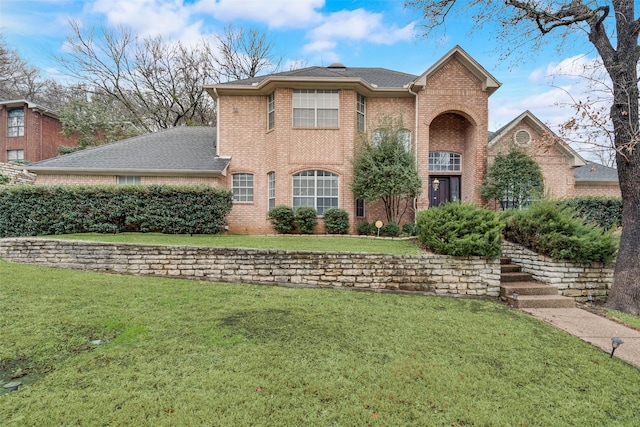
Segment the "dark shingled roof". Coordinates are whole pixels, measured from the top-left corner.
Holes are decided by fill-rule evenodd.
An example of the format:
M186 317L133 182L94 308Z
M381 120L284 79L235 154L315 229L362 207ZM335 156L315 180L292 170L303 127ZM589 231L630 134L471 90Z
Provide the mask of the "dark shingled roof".
M577 182L600 181L598 182L618 182L618 176L617 169L590 162L583 166L578 167L574 169L574 177Z
M94 173L110 172L161 175L178 175L182 174L217 175L224 171L231 159L216 157L216 128L203 126L195 127L184 126L139 136L63 155L29 165L26 169L36 173L44 172L77 173L81 172Z
M382 68L353 68L347 67L341 68L313 66L305 68L246 79L224 83L219 86L231 85L236 86L251 86L255 83L259 83L266 79L271 77L304 78L361 78L370 84L383 88L401 88L419 77L414 75Z

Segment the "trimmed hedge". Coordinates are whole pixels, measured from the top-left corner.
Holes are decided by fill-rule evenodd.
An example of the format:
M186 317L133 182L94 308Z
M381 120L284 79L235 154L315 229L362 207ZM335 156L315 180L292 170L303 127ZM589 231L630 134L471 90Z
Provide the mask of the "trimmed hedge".
M501 236L503 224L496 213L487 209L480 208L468 203L450 203L439 207L435 207L418 212L416 219L417 236L422 244L438 253L453 256L481 256L491 258L497 258L501 253Z
M293 208L288 206L281 205L273 208L268 212L268 217L275 231L280 233L287 234L293 233L295 228L294 217L294 213Z
M588 197L580 197L564 200L558 203L562 206L568 206L574 209L578 215L588 221L606 229L615 228L622 225L622 199L619 197L598 197L590 196Z
M158 232L170 234L213 234L222 232L227 224L226 219L232 207L232 196L230 191L206 186L194 186L129 185L125 186L22 186L7 188L0 191L0 237L10 237L78 233L84 232L117 233L122 231L145 232Z
M313 234L315 226L318 224L317 217L317 212L315 208L309 207L300 207L295 210L294 217L294 223L298 232L302 234Z
M617 252L617 245L612 233L600 227L586 223L570 206L562 206L552 201L534 203L529 209L518 211L510 211L503 213L506 219L505 238L512 242L520 244L538 253L543 254L555 259L561 259L579 263L587 263L596 262L609 263L614 260Z

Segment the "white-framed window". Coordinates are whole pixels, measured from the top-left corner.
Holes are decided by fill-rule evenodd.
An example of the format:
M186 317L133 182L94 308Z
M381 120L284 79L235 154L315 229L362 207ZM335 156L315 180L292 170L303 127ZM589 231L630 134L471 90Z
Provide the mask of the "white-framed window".
M24 150L22 149L16 149L12 150L7 150L7 161L10 162L17 162L24 161Z
M10 137L15 137L24 136L24 108L9 110L8 113L7 136Z
M232 175L232 184L233 202L254 202L254 175L247 173L238 173Z
M429 158L428 163L429 171L434 171L438 172L443 171L457 172L461 171L461 155L457 153L449 152L443 152L438 151L434 152L429 152Z
M267 96L267 129L270 130L274 129L275 125L275 100L274 93L271 93L271 94Z
M360 94L357 94L357 109L356 107L357 115L357 129L364 132L366 129L366 97Z
M293 208L295 209L299 207L306 206L315 208L319 216L323 215L325 210L331 208L338 208L339 196L339 179L337 175L327 171L319 170L307 170L293 175Z
M319 90L295 89L293 92L293 127L339 128L339 96L337 90Z
M141 183L141 177L139 176L118 176L117 179L117 184L120 185L137 185Z
M356 217L361 218L365 217L365 212L366 214L365 207L365 200L361 199L356 199Z
M407 129L399 129L396 134L396 141L402 145L408 153L411 149L411 132ZM373 131L373 142L375 146L379 146L383 140L386 136L387 129L380 128Z
M268 209L270 210L274 208L275 206L275 191L276 193L275 185L276 183L275 172L271 172L267 174L268 190Z

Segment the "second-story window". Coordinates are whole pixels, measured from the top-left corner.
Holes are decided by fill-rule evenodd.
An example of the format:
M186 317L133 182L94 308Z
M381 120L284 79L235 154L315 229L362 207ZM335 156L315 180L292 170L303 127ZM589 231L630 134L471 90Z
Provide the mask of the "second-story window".
M267 96L267 120L268 130L274 129L275 123L275 100L274 93L271 93L271 94Z
M360 131L366 131L366 97L358 93L357 98L357 129Z
M14 109L9 111L8 112L8 116L7 137L15 137L24 136L24 109Z
M339 128L339 96L337 90L315 90L302 89L293 91L293 127Z

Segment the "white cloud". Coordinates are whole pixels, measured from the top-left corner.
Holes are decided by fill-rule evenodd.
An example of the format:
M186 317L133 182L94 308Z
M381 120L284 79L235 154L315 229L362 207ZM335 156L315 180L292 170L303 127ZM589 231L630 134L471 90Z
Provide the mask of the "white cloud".
M271 28L305 28L321 20L321 14L317 11L325 6L325 0L204 0L199 0L194 5L194 10L199 13L212 14L216 19L229 22L236 20L247 20L265 24Z
M344 10L329 14L324 17L322 24L309 31L307 37L312 40L304 46L304 52L320 52L325 60L330 55L337 61L337 55L332 51L338 43L346 41L366 42L377 44L391 45L400 41L407 41L413 38L413 32L414 24L412 23L400 28L395 25L390 25L383 22L384 15L380 13L374 13L361 9L348 11Z
M90 12L104 14L110 25L123 25L131 28L141 35L146 36L153 36L160 35L170 37L175 37L199 24L190 22L191 14L190 7L184 5L182 0L96 0L90 8Z

